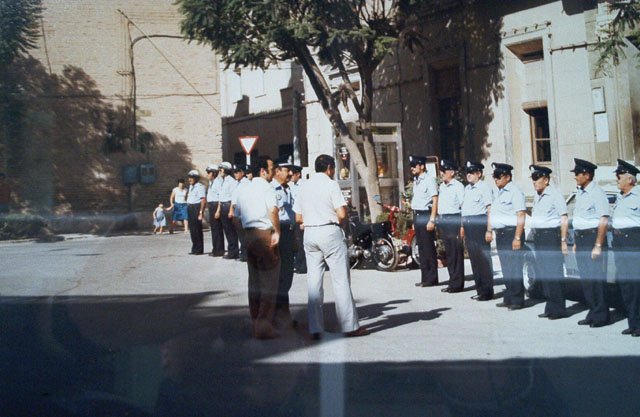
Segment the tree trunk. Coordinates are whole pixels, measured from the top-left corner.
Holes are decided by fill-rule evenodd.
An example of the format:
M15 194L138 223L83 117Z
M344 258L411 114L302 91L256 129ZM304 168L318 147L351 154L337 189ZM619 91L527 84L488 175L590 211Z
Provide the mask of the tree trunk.
M296 45L296 54L325 113L341 141L349 152L354 163L357 172L363 181L367 196L368 208L371 215L371 222L375 221L378 216L382 211L380 206L375 202L374 197L380 194L379 180L377 174L377 163L371 130L371 103L373 91L371 77L367 80L363 80L368 87L363 93L363 100L365 107L360 115L360 123L363 133L363 154L358 147L355 139L351 135L343 119L336 101L332 95L330 88L323 74L312 55L305 45ZM365 94L371 94L365 100Z

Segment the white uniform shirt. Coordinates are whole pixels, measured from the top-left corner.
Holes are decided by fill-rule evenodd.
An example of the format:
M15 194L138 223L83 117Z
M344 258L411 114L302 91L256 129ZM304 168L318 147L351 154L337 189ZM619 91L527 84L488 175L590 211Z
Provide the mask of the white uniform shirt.
M566 215L567 213L567 206L565 200L560 192L554 187L549 184L541 194L535 196L531 216L532 228L539 228L543 229L548 228L555 228L561 226L561 216Z
M517 227L517 216L519 212L526 210L525 199L524 193L519 188L516 184L511 181L505 185L502 189L497 189L494 194L494 198L491 213L491 220L492 226L496 229L500 229L506 227Z
M616 229L636 228L640 226L640 193L637 186L634 186L628 194L624 195L620 194L617 196L616 205L613 212L612 221L612 227Z
M493 197L492 192L488 185L484 181L480 180L475 184L468 184L465 188L464 198L461 212L462 216L467 216L487 214L487 207L491 205Z
M207 194L207 202L216 202L220 201L219 199L222 186L223 182L223 177L217 176L213 181L209 183Z
M240 211L240 219L244 228L256 228L266 230L273 229L273 225L269 216L270 211L277 208L276 196L275 191L271 184L259 176L248 182L240 188L236 196L237 200L236 205Z
M436 180L434 177L424 172L419 177L415 178L413 186L413 194L411 204L411 208L414 210L430 210L433 202L433 197L438 195L438 190Z
M187 204L200 204L202 198L206 198L206 190L204 185L199 182L189 186L187 197Z
M575 230L583 230L597 228L600 222L600 218L604 216L609 217L609 205L607 196L602 189L592 181L588 186L583 189L578 189L576 195L576 201L573 214L573 226Z
M325 173L317 173L308 180L303 183L296 195L293 207L294 212L303 215L304 226L315 226L324 225L332 223L339 224L338 218L335 210L347 205L341 191L338 183L330 178Z
M233 192L238 185L238 181L231 175L229 175L224 178L222 186L220 193L220 202L230 202L232 197Z
M454 178L447 184L443 182L439 187L438 214L444 215L445 214L460 214L464 196L464 186L458 180Z
M181 187L175 187L172 191L174 195L174 203L177 204L182 204L186 203L187 189L186 187L182 189L179 188Z

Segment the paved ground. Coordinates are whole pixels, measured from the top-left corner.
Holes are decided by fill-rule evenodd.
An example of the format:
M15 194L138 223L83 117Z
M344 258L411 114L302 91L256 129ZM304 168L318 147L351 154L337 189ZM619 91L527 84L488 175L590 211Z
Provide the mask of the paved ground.
M295 277L290 299L302 328L274 341L250 340L246 292L246 264L205 256L187 256L188 236L181 235L109 237L68 236L66 241L54 243L0 243L0 303L3 334L0 351L4 391L1 397L11 415L96 415L101 410L107 415L267 415L317 416L364 415L636 415L640 404L640 340L619 334L627 325L620 315L614 324L595 330L575 324L585 313L582 305L569 302L572 318L550 321L537 318L545 304L532 300L530 308L512 312L496 308L497 300L482 303L468 299L476 291L445 295L437 288L415 288L420 272L413 270L384 273L373 270L354 270L351 280L362 323L374 332L366 338L344 339L335 328L330 279L326 282L326 320L329 331L320 343L306 340L306 283L303 274ZM441 282L448 280L445 269L440 271ZM496 293L504 289L497 278Z

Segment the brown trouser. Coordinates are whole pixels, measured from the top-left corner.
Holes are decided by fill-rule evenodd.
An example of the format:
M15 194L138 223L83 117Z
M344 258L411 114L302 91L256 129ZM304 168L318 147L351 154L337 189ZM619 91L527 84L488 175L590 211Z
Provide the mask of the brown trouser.
M247 254L248 276L248 293L250 313L254 327L254 336L259 338L264 337L271 337L274 332L272 325L280 272L280 258L278 246L270 247L273 230L266 230L247 228L245 238Z

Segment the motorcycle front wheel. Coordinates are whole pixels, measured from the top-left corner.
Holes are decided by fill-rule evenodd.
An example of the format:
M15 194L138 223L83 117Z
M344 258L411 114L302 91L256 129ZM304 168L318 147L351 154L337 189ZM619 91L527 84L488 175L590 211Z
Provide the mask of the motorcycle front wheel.
M398 264L399 256L394 244L390 240L383 238L375 240L373 247L373 258L376 268L381 271L391 271L395 270Z

